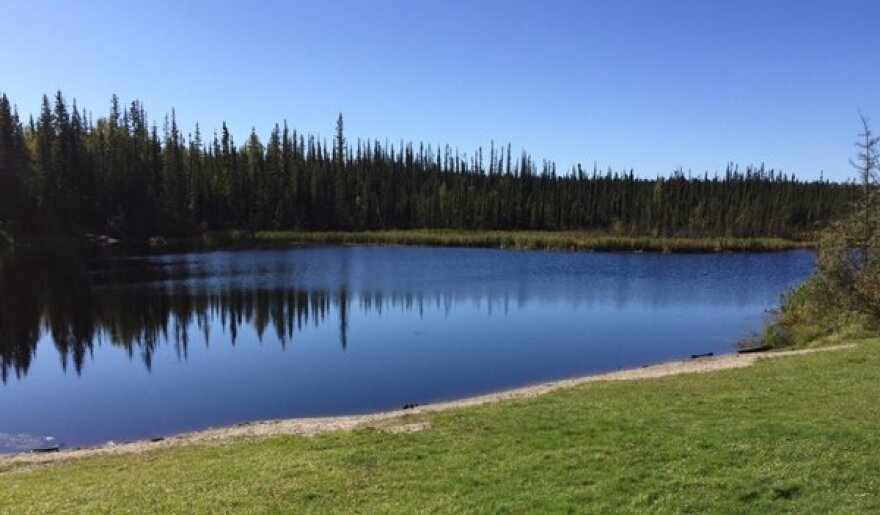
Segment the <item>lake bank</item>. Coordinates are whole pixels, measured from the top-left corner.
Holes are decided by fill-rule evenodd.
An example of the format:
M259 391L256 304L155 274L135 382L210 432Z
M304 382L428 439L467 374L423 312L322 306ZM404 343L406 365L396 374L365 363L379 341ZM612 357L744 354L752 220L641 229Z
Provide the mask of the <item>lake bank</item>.
M183 252L207 250L277 248L300 245L352 245L457 247L555 251L685 253L746 252L774 252L815 248L815 242L809 239L721 237L663 237L616 235L599 232L583 231L476 230L466 231L439 229L409 229L405 230L331 231L246 231L242 230L212 231L189 237L172 237L156 236L141 240L121 240L105 235L86 234L78 237L70 236L57 237L43 236L35 237L0 235L0 248L48 250L59 249L104 249L159 252Z
M349 431L368 428L397 432L408 432L429 429L431 425L422 423L396 424L397 421L419 415L480 406L487 404L527 399L545 395L559 390L602 381L636 381L685 374L707 373L753 366L759 360L803 355L818 352L838 351L855 347L852 343L815 348L771 351L759 353L735 353L671 361L657 364L548 382L465 398L413 406L390 411L358 415L345 415L329 417L299 418L250 422L139 441L115 443L81 448L61 449L57 452L47 453L0 454L0 468L4 463L21 464L34 464L110 455L138 453L156 449L243 438L256 439L285 435L312 436L335 431Z
M5 494L5 508L18 513L56 511L75 506L80 510L186 511L199 510L339 510L351 512L482 509L518 511L614 510L712 511L875 511L880 508L880 478L873 472L880 457L875 430L880 418L874 404L880 391L880 340L863 341L857 347L756 361L753 366L700 374L686 374L631 381L599 381L554 391L545 395L440 412L407 413L397 420L400 432L364 428L318 434L313 437L279 436L263 439L230 439L151 449L138 453L77 459L34 468L34 464L0 464L0 488Z
M469 247L532 250L626 252L695 253L712 252L764 252L808 249L814 246L813 242L778 238L745 238L723 237L688 238L615 235L583 231L465 231L434 229L350 231L239 231L209 232L194 238L173 239L151 238L148 246L159 249L214 248L260 246L280 246L302 244L379 245Z

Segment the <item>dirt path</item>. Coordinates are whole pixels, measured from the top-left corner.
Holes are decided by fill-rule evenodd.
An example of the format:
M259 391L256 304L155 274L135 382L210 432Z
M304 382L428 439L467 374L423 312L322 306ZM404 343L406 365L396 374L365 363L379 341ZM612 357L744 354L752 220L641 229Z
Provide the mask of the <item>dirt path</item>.
M361 427L372 427L395 432L417 431L430 428L429 422L405 423L395 423L407 415L424 414L509 400L532 398L560 389L598 381L623 381L655 378L679 374L712 372L718 370L741 368L753 365L757 360L852 348L856 344L849 344L822 348L754 354L731 354L663 363L649 366L545 383L457 400L420 406L406 410L397 410L372 414L314 418L288 419L256 422L181 434L158 441L140 441L66 450L60 452L41 454L23 454L0 456L0 466L12 464L26 466L87 457L133 453L195 443L214 442L238 438L258 439L278 435L295 435L310 436L326 432L350 430ZM19 472L23 467L15 467Z

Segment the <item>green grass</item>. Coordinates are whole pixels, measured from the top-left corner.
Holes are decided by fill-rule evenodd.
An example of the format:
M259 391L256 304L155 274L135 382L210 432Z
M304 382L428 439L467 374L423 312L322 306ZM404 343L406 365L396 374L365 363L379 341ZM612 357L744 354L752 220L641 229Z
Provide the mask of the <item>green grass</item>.
M31 470L0 472L0 512L13 513L75 511L86 513L247 511L258 512L322 512L409 513L418 511L519 513L524 512L749 512L880 512L880 339L863 341L858 348L761 361L751 368L630 382L593 383L531 399L428 415L411 415L411 420L429 420L433 428L418 433L394 434L371 429L306 438L290 436L158 450L136 455L84 459Z
M437 246L537 249L564 251L630 251L686 253L697 252L778 251L811 247L812 243L774 238L675 238L618 236L595 233L570 231L562 232L540 231L465 231L434 229L417 229L413 230L387 230L354 232L332 231L315 232L303 231L261 231L253 233L237 231L207 233L194 240L183 240L177 244L211 247L245 245L338 244Z

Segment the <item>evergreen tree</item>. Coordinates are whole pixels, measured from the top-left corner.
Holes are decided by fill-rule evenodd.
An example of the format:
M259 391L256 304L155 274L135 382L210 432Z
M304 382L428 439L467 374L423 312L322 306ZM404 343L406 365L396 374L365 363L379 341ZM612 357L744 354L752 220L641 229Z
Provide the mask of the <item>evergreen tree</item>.
M680 169L653 179L639 179L632 170L600 172L594 164L591 174L579 165L561 175L552 161L537 162L525 151L515 160L510 146L489 145L488 164L481 148L468 155L450 147L408 142L393 144L359 140L350 145L346 139L342 114L338 117L332 146L318 138L275 125L264 146L254 129L243 146L236 145L226 123L207 145L198 124L188 138L183 135L173 111L166 119L162 135L136 100L126 110L114 95L108 115L93 122L73 103L70 109L59 91L53 104L44 96L38 117L24 128L6 96L0 97L0 221L16 221L33 234L109 233L121 237L141 238L152 235L186 235L209 229L353 229L408 228L582 230L634 235L667 236L807 237L861 196L871 202L863 184L806 181L762 166L741 168L730 164L721 175L695 175Z
M7 97L4 93L0 98L0 222L5 221L20 222L24 221L28 209L27 202L29 195L26 186L28 161L22 126Z

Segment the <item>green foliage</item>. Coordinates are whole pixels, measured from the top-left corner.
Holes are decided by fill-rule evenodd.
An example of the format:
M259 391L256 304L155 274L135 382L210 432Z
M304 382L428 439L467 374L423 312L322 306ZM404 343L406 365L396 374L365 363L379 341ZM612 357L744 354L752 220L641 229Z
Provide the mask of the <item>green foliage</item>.
M880 211L878 207L876 176L878 169L878 151L880 140L874 136L863 118L864 129L858 162L853 164L858 168L862 187L862 195L848 215L831 225L820 234L817 250L818 273L783 299L781 323L796 336L791 340L796 343L839 331L844 327L872 330L880 319Z
M856 185L815 181L807 182L765 168L728 166L721 176L687 176L680 171L654 180L636 178L632 171L585 171L579 165L563 175L550 160L538 164L526 153L513 157L510 145L491 148L487 157L480 148L471 154L409 142L389 145L369 140L348 141L340 115L332 142L276 125L265 142L253 131L243 145L237 147L225 123L219 133L204 141L198 126L188 137L179 127L173 111L160 128L150 124L142 104L136 101L125 107L114 95L108 116L95 120L57 94L52 102L45 96L38 118L25 127L4 95L0 101L0 220L18 220L29 235L73 235L85 232L146 241L150 236L181 237L228 230L365 231L385 229L448 229L462 231L589 231L621 238L649 235L653 238L809 239L817 228L844 209L860 191Z
M766 326L761 337L761 341L763 344L772 348L778 348L788 346L791 342L792 337L785 327L777 323L771 323Z
M880 341L871 340L849 349L761 361L749 368L627 382L615 381L588 384L538 397L440 413L412 414L398 423L428 423L424 431L395 433L374 429L330 433L311 437L285 436L261 440L238 440L168 448L127 455L83 458L46 466L0 465L0 512L19 513L99 512L118 513L285 512L362 513L463 512L522 513L576 512L751 513L877 513L880 509L880 448L877 444L877 428L880 423Z

